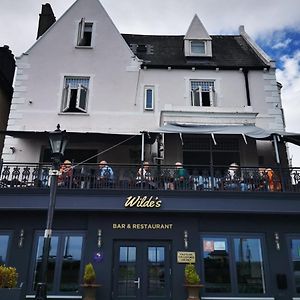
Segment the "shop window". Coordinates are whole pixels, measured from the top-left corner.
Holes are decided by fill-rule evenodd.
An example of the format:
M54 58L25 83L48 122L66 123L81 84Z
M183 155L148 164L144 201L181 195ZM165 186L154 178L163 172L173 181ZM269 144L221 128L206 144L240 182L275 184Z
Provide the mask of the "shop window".
M266 293L265 278L265 271L262 250L262 243L261 238L249 236L233 236L205 236L202 240L202 251L203 267L205 291L207 293L215 293L258 295Z
M78 27L78 31L77 46L87 47L91 47L92 43L92 39L93 23L85 21L85 18L82 18L80 22Z
M191 82L191 105L194 106L203 106L210 107L215 106L214 100L215 96L214 81L193 80Z
M82 261L82 251L84 235L75 233L73 234L60 232L62 233L54 233L51 239L51 243L48 262L47 281L47 286L49 294L66 293L78 292L82 270L81 259ZM44 239L42 234L38 234L35 240L35 248L34 264L32 270L32 290L36 291L36 286L39 281L41 268L43 248L43 243Z
M290 249L292 260L292 270L293 280L295 285L296 293L299 294L300 294L300 238L294 238L290 240Z
M81 113L87 113L87 100L88 96L89 78L85 77L65 77L64 84L63 95L62 108L62 112Z
M0 232L0 265L4 265L7 264L7 259L8 249L10 237L10 235L5 233Z

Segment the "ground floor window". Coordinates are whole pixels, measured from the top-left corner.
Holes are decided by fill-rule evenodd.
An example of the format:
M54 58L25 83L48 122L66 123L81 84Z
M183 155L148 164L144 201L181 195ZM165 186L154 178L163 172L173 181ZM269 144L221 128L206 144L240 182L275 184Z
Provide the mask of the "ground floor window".
M52 235L48 263L47 284L48 292L58 293L65 292L73 293L78 290L80 282L80 276L82 272L82 268L81 259L82 261L84 235L83 233L57 232ZM38 233L35 238L34 253L34 264L32 270L32 290L36 291L36 286L39 281L42 259L43 247L44 239L42 233Z
M202 260L205 288L205 292L210 293L227 293L250 294L266 294L265 273L262 245L262 238L254 236L240 236L204 235L202 239Z
M300 235L299 237L291 238L289 240L290 252L292 260L292 268L293 280L295 285L296 293L299 294L300 292Z
M0 265L6 265L8 261L7 259L8 249L10 238L10 234L5 232L1 232L0 230Z

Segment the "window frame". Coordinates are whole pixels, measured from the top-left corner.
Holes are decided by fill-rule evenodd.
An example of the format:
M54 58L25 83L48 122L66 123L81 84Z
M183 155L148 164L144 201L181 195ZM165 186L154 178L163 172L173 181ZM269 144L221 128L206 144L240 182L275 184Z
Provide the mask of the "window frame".
M93 44L94 30L95 22L90 21L86 21L86 20L83 16L77 25L77 29L76 44L76 48L88 49L93 48ZM84 38L85 32L89 32L84 29L86 29L86 25L91 25L91 37L90 44L88 45L82 45L80 44Z
M77 230L71 231L60 230L52 232L52 238L58 236L57 251L57 255L55 261L55 265L53 285L53 290L47 291L48 295L73 295L77 294L77 291L72 291L68 292L60 291L63 258L64 244L65 238L68 236L82 236L82 244L81 253L80 266L78 280L78 290L80 289L81 279L83 275L84 267L84 255L86 244L86 232L82 231L75 231ZM33 242L31 261L30 271L27 289L29 294L35 294L36 292L33 287L35 278L35 269L37 257L36 258L38 247L38 241L41 236L43 239L44 232L39 230L35 232Z
M69 76L67 75L63 77L63 87L61 105L60 113L65 114L79 114L79 115L83 114L87 114L88 110L88 102L90 85L90 81L91 77L89 76ZM70 79L87 79L88 81L88 87L86 87L80 83L78 84L77 88L71 88L71 86L66 81ZM78 111L67 111L70 109L71 99L71 91L73 90L77 90L76 94L75 107ZM85 95L85 107L81 106L80 107L81 96L84 91Z
M154 109L155 93L155 87L153 86L145 86L144 89L144 110L147 111L153 111ZM151 100L151 107L147 107L147 99L148 95L147 91L150 90L152 91Z
M206 41L202 40L190 40L190 52L192 56L205 56L207 52L207 48ZM192 44L194 43L201 43L203 44L204 52L194 52L193 50L193 46Z
M12 241L13 231L11 230L0 230L0 236L8 236L8 239L6 251L6 258L4 263L5 265L9 265L10 259L10 255L11 251L10 250L12 245Z
M191 79L190 82L189 86L191 98L191 106L194 107L216 107L216 103L215 99L216 97L215 86L216 82L215 80L207 79ZM209 82L213 84L213 86L209 86L209 91L202 91L202 87L199 85L200 86L196 89L192 89L192 82ZM203 97L202 93L208 93L209 95L209 99L210 105L203 105ZM199 93L199 105L195 105L196 100L195 99L195 93Z
M200 244L199 259L201 267L200 270L201 278L203 278L203 283L205 287L205 276L203 258L204 253L203 244L203 239L207 238L211 238L226 239L227 241L229 256L229 268L231 284L231 292L225 293L226 292L218 293L206 292L204 288L204 295L208 296L217 297L225 296L232 297L232 296L237 297L266 297L271 296L270 292L271 288L270 275L270 271L268 265L268 261L265 235L261 233L244 233L204 232L200 232ZM265 293L257 294L259 293L238 293L238 282L234 249L234 239L237 238L256 239L260 240L262 260L263 272L263 281L265 285Z
M300 234L296 234L296 233L294 234L288 234L286 237L286 241L288 252L288 260L290 275L291 281L290 279L291 285L292 293L295 297L299 297L300 293L297 293L297 287L295 281L294 273L293 268L293 259L292 252L290 246L291 241L294 240L300 240ZM289 281L289 276L287 279L288 283Z

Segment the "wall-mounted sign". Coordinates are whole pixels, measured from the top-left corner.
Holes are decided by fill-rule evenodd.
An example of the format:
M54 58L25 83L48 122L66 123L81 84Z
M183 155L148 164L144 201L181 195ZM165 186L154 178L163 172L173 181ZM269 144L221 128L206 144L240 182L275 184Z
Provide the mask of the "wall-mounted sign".
M169 230L173 229L173 224L171 223L114 223L113 222L112 227L114 230L122 230L126 229L133 230Z
M129 196L126 201L124 205L125 208L130 208L134 207L139 208L160 208L162 203L162 202L158 197L150 196L151 197L145 196Z
M178 251L177 252L177 263L195 263L196 257L195 252Z

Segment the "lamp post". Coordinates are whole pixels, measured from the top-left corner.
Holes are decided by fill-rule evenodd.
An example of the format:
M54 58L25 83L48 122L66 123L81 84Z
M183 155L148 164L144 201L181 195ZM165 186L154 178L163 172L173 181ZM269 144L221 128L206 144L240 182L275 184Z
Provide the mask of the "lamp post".
M52 168L49 172L50 178L50 199L48 207L46 228L44 234L44 239L41 268L40 271L39 282L37 283L35 300L47 300L47 277L48 259L49 255L52 232L52 227L56 198L57 183L57 179L59 174L59 168L64 152L67 142L66 131L60 131L60 126L58 123L57 129L49 134L49 140L51 148L52 154L51 158L52 160Z

